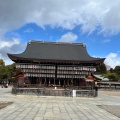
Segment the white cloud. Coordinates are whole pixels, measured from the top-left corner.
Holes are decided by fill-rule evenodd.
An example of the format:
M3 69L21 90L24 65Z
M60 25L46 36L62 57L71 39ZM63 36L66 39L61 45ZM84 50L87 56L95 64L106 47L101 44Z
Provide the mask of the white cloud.
M1 46L0 44L0 49L5 48L3 47L8 47L9 48L16 44L16 45L20 44L20 40L17 38L10 38L12 39L7 39L3 41L2 39L0 42Z
M72 33L73 32L69 32L61 36L61 38L57 41L60 42L75 42L77 40L78 36L77 35Z
M23 49L21 46L23 45L20 40L19 37L12 38L10 39L6 39L3 37L6 32L12 30L17 29L24 25L28 23L34 23L38 25L43 28L47 25L49 25L52 27L62 27L62 28L71 30L75 27L80 25L80 30L84 33L90 33L97 29L99 33L114 34L120 33L120 4L120 0L98 0L100 1L92 0L75 0L77 1L71 0L65 0L64 2L61 0L19 0L21 1L13 0L0 0L0 51L0 55L3 59L7 57L4 57L7 52L11 53L12 51L16 52ZM68 42L72 42L76 40L78 36L72 33L67 33L60 38L60 41ZM108 57L106 60L109 58L111 61L111 64L115 59L118 61L112 64L118 64L119 62L119 57L111 58ZM108 60L107 63L110 63ZM29 32L31 32L30 29ZM105 41L108 42L110 41Z
M104 63L112 68L115 68L115 66L120 66L120 58L119 54L115 53L111 53L107 55Z
M61 0L36 0L34 3L34 0L20 0L19 2L15 0L10 1L4 0L0 0L0 25L0 29L2 29L5 31L17 28L27 23L33 22L40 26L44 28L45 25L50 25L53 27L60 27L68 29L72 29L77 25L81 26L81 28L82 32L86 32L90 33L95 30L99 27L101 28L100 31L103 32L114 34L120 32L120 13L120 9L119 4L120 6L120 1L118 0L102 0L98 1L94 0L75 0L77 1L69 0L65 0L64 2Z
M33 32L33 29L30 28L24 31L25 33L29 33Z
M0 59L3 59L6 65L13 63L9 58L8 59L7 53L11 53L9 54L15 53L13 54L23 52L24 48L25 50L26 44L27 43L22 43L21 45L21 41L20 38L8 38L0 37Z
M102 41L103 43L107 43L111 41L110 39L106 39Z

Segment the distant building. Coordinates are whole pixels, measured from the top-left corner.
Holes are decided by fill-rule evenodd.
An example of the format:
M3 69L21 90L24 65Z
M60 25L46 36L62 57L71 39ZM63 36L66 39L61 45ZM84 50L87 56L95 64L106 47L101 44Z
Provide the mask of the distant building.
M109 82L111 80L109 78L105 77L102 75L93 75L96 77L99 79L100 79L101 82Z
M38 84L41 86L65 86L82 86L85 84L85 80L86 76L90 75L96 71L96 66L99 66L106 59L104 58L97 58L91 57L88 53L86 49L86 46L82 43L70 43L52 42L32 41L30 41L27 45L26 49L23 53L19 54L8 54L9 58L16 63L16 68L20 70L22 74L18 76L17 75L18 83L18 84L23 86L25 84Z

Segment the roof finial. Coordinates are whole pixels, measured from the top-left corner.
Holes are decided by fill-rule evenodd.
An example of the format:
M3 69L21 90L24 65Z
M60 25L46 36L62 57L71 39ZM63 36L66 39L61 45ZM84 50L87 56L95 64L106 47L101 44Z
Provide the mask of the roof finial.
M83 47L87 47L86 46L83 42Z
M29 46L31 43L31 39L29 39Z

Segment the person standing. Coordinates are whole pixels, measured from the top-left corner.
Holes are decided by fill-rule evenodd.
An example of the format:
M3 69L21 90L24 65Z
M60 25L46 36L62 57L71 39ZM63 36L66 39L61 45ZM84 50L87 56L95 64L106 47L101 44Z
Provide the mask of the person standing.
M8 82L6 85L6 88L8 88Z
M95 85L95 97L99 96L98 95L98 85Z

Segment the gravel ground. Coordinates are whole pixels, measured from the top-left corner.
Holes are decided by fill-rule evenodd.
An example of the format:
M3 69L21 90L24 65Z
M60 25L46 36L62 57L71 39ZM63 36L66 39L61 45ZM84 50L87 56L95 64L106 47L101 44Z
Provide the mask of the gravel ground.
M97 105L102 109L103 109L112 114L120 118L120 105ZM120 97L120 91L100 91L98 92L104 95L106 95L106 97L111 97L109 96L113 97L115 100L116 97ZM110 98L108 98L108 99L109 99Z
M110 96L119 96L120 98L120 90L118 91L98 91L102 94L104 94Z
M120 118L120 105L98 105L99 107L114 115Z
M10 105L14 102L0 102L0 109L1 109L8 106L9 105Z

